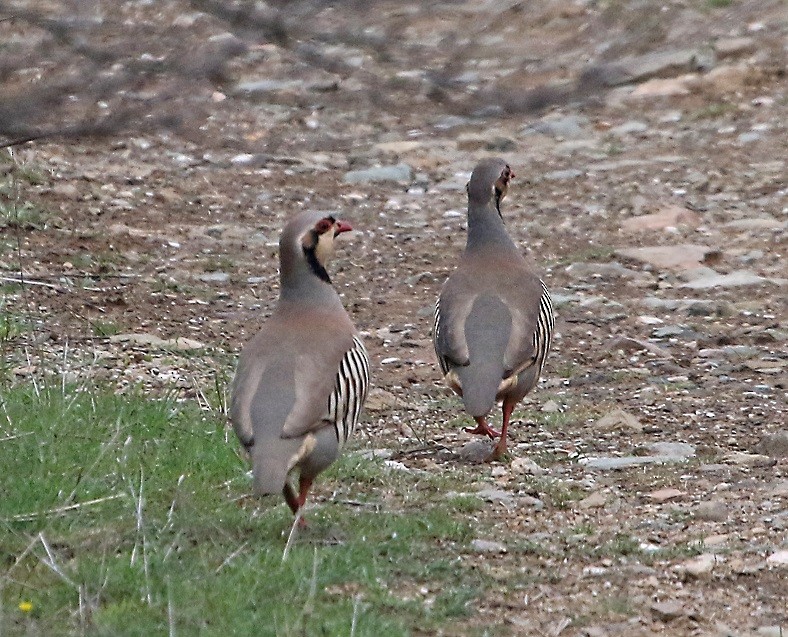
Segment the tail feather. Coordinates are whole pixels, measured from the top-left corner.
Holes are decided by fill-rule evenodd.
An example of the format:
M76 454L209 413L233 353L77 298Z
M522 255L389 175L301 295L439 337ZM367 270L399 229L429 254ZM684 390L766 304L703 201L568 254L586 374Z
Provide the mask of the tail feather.
M462 397L466 412L473 417L478 417L487 415L495 404L496 396L504 371L503 364L498 361L486 361L455 369L462 385Z
M259 495L272 494L278 494L282 492L289 472L299 460L305 443L305 438L292 438L268 437L255 440L251 453L253 468L253 481L255 493Z

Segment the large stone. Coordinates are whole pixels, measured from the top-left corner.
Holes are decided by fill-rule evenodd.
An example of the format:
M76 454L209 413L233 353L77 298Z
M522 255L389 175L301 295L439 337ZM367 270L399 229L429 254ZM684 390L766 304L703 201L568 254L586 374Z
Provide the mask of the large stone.
M195 340L182 337L177 337L170 339L163 339L155 335L147 333L123 333L114 335L109 337L110 343L119 343L133 346L146 347L179 351L184 351L205 348L204 344Z
M622 230L626 232L640 232L652 230L663 230L667 228L683 226L693 228L697 228L701 222L700 216L696 213L681 206L670 205L653 214L643 215L627 219L622 222Z
M614 65L618 76L611 76L607 82L614 84L624 84L642 81L655 77L667 77L696 70L706 64L705 58L699 51L692 49L656 52L643 55L627 57L622 59Z
M694 244L679 244L681 245L628 248L619 249L614 253L617 257L631 260L658 268L674 270L684 270L698 267L708 255L715 253L715 249L706 246Z
M688 74L675 78L653 78L637 86L627 99L636 100L644 98L666 97L686 95L690 93L690 85L698 78L697 74Z
M728 274L709 273L680 285L681 288L697 289L726 288L757 285L770 283L779 284L786 279L771 279L762 277L752 272L743 270L739 270Z
M768 434L763 437L755 447L755 451L771 458L788 458L788 430L782 430L772 434Z

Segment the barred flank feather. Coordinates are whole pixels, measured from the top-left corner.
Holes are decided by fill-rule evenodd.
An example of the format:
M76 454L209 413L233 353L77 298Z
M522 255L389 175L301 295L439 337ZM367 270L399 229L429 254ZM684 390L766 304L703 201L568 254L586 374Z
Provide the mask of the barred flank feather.
M537 328L534 334L534 345L536 353L536 361L539 367L540 375L550 348L555 321L551 298L548 290L543 281L540 281L543 292L540 299L539 310L537 321Z
M353 347L347 351L340 364L336 379L335 387L329 398L327 419L334 423L338 440L341 448L345 444L354 431L369 389L370 373L370 365L368 355L361 340L356 336L353 336Z
M448 373L449 369L448 363L444 357L443 358L438 350L438 346L440 331L440 299L437 299L435 307L433 325L433 344L441 370L444 376Z

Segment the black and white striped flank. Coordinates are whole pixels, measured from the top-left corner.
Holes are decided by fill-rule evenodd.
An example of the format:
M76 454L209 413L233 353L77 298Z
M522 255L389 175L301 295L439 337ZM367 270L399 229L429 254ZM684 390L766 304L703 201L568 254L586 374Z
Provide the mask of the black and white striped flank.
M370 381L370 364L368 355L362 342L358 336L353 336L353 346L345 354L340 364L336 379L335 387L329 398L327 419L334 424L338 440L341 448L345 444L354 431L368 393Z
M539 311L537 319L537 328L534 334L534 346L536 354L536 362L538 365L540 375L544 366L551 344L555 321L552 302L549 292L543 281L540 281L542 292L539 305Z

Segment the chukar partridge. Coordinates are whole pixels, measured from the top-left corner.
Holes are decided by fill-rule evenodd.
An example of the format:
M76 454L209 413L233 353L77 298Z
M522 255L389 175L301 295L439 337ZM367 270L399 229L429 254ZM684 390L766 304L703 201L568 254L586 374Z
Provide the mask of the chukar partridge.
M509 421L515 405L537 384L550 346L554 320L551 300L547 288L511 239L505 229L500 207L514 173L506 162L500 159L489 159L476 165L468 185L467 244L457 267L444 284L435 309L433 342L444 380L463 400L465 409L478 425L465 431L500 438L488 460L498 459L506 452ZM502 400L502 426L500 434L488 425L487 417L497 400Z
M333 250L334 238L352 227L326 214L308 212L297 215L284 227L279 244L280 274L280 297L274 311L259 333L243 347L233 383L230 414L236 434L251 456L255 492L261 495L281 492L294 515L303 506L313 479L336 459L355 428L368 392L370 367L367 352L331 283L325 265ZM297 492L290 481L290 473L299 472Z

